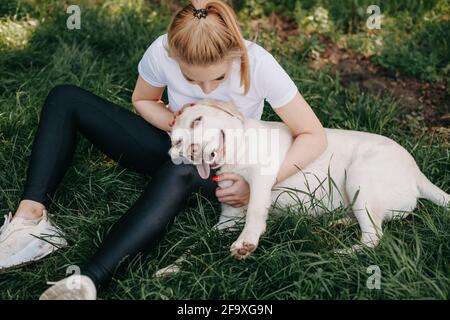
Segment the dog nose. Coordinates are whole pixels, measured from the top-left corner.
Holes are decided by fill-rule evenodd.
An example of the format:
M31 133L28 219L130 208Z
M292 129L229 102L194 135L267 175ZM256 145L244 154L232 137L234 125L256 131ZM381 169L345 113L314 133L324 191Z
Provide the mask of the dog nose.
M200 145L198 144L191 144L190 149L191 156L191 160L193 160L195 154L196 155L200 150Z
M191 151L195 153L196 152L198 152L199 146L198 144L191 144Z

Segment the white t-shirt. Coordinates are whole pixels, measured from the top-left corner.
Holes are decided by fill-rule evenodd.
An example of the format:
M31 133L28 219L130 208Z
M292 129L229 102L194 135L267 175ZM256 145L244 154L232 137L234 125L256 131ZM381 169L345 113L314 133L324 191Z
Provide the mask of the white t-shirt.
M167 46L167 33L158 37L147 49L138 65L138 71L141 77L152 86L161 87L167 86L169 103L169 109L174 112L181 108L184 104L204 99L212 99L230 101L247 117L255 119L261 119L265 98L273 108L283 107L293 99L298 90L294 82L271 54L266 50L254 42L244 39L248 51L250 66L250 91L243 97L244 86L240 86L240 59L235 59L232 64L232 70L230 76L213 91L208 94L204 93L198 85L188 82L183 76L177 62L169 57L164 47Z

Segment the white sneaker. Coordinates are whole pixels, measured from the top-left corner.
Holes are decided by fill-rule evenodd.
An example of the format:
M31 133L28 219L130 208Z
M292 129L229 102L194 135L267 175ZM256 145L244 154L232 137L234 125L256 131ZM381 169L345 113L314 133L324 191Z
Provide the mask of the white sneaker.
M12 212L5 216L5 221L3 225L0 229L0 271L14 267L16 267L36 261L46 256L59 248L67 246L67 242L62 236L61 231L52 225L49 220L47 214L47 210L44 209L42 217L35 219L30 219L19 217L12 218Z
M49 288L40 296L39 300L96 300L97 295L97 291L94 282L88 277L84 275L72 275L55 283L47 283L49 284L54 284Z

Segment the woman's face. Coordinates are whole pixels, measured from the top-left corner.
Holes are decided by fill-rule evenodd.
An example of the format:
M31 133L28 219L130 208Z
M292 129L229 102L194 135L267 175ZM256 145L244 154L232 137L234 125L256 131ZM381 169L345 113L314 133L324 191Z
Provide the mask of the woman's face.
M190 65L180 61L179 63L181 71L183 75L187 81L193 84L197 84L202 90L206 94L208 94L215 90L219 85L227 79L231 71L232 62L231 60L227 60L220 63L213 65L205 67L206 66L198 66Z

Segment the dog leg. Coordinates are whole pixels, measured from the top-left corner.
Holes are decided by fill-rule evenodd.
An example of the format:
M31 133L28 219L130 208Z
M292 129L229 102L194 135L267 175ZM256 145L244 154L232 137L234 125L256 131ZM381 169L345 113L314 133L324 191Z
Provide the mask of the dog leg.
M229 231L233 230L239 220L245 217L245 207L236 208L223 204L222 207L222 213L217 224L213 226L213 230L220 231ZM156 278L168 277L173 275L177 273L181 270L181 265L188 257L190 253L190 249L194 248L194 245L187 249L185 253L178 258L174 263L170 265L160 269L153 274L153 277Z
M268 179L255 179L256 181L250 183L250 197L248 207L246 214L246 220L244 228L237 240L233 243L230 249L232 255L238 259L246 258L250 253L256 250L260 236L266 231L266 222L268 215L268 211L271 205L271 188L272 184L268 184L267 181L272 182Z
M223 204L222 207L222 213L217 224L213 226L213 230L220 231L229 231L233 230L239 220L245 217L245 207L236 208ZM160 269L153 274L153 277L156 278L168 277L173 275L177 273L181 270L181 264L189 257L190 251L194 246L193 245L187 249L184 254L179 257L174 263Z
M365 247L373 248L378 245L382 237L383 233L382 229L383 217L384 210L376 207L375 205L370 206L370 205L365 206L362 210L361 207L355 208L356 204L362 202L357 201L354 206L353 212L358 222L362 232L360 240L361 244L353 245L352 247L345 249L335 250L334 252L338 254L348 254L355 253L361 251Z
M230 231L235 229L236 225L239 221L245 217L245 207L241 207L237 208L224 204L222 204L222 212L218 222L213 228L219 231L223 231L225 230Z

